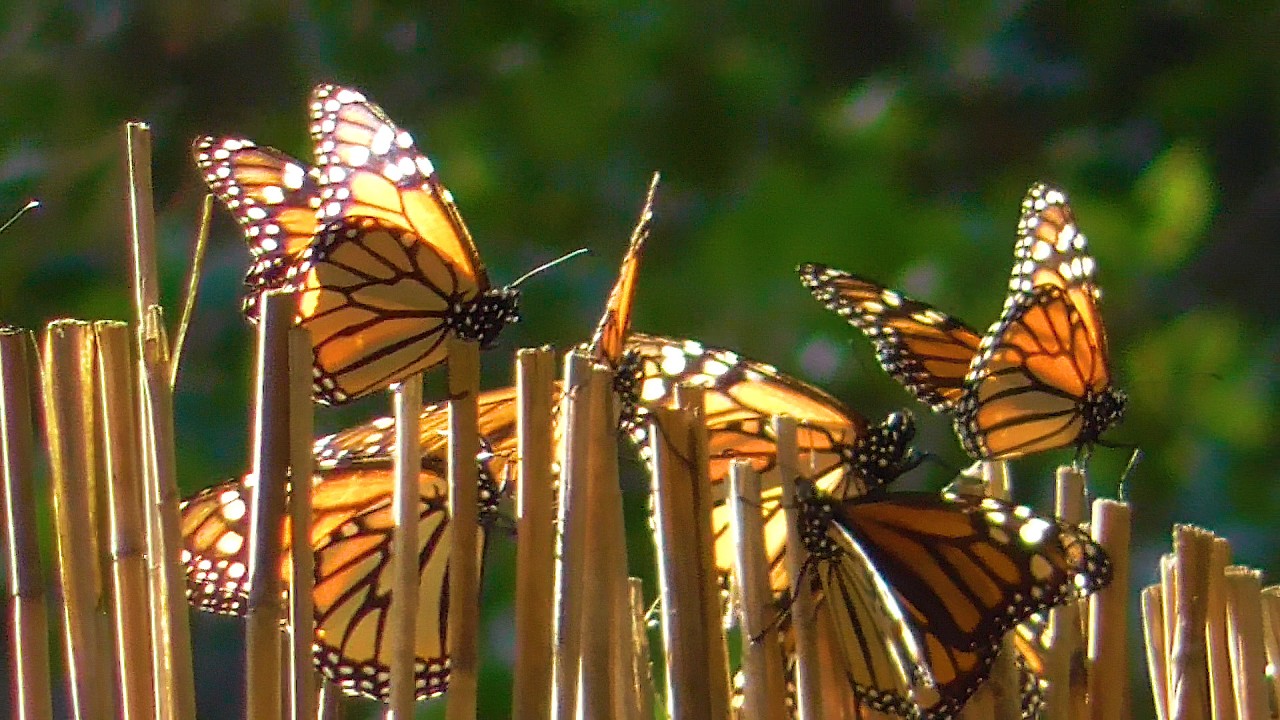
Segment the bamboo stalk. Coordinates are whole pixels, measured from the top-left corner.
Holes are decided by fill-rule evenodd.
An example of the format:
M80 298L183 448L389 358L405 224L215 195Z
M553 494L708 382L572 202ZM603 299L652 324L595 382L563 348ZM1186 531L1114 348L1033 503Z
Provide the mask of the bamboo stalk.
M449 461L448 465L450 528L452 543L449 565L449 591L448 635L450 650L450 677L446 713L447 720L474 720L477 712L478 678L479 573L478 470L476 459L480 450L477 401L479 390L479 348L476 342L461 340L451 334L448 339L449 441ZM410 438L419 438L417 433L405 434Z
M1229 542L1221 538L1215 538L1211 555L1206 604L1206 647L1209 671L1209 683L1211 715L1215 720L1237 720L1237 715L1233 688L1229 644L1227 633L1226 604L1227 586L1225 572L1231 561L1231 547Z
M254 469L256 489L252 496L249 568L249 589L246 614L246 715L249 719L281 717L283 709L281 689L282 657L279 626L282 614L281 568L287 480L290 456L289 415L289 329L293 324L293 296L269 290L261 296L258 341L256 411L254 434Z
M643 582L640 578L632 577L628 579L631 614L631 643L632 673L636 690L636 704L632 716L638 720L650 720L655 717L653 703L655 692L653 679L647 621L648 607L644 599Z
M801 538L799 498L796 481L800 477L797 438L797 423L794 417L776 416L771 420L775 438L777 463L781 486L783 509L787 527L786 550L787 569L794 592L789 612L796 649L797 716L801 720L822 720L821 664L813 598L809 583L801 574L809 555Z
M1085 688L1073 686L1073 667L1084 667L1080 602L1073 601L1051 609L1048 614L1049 651L1047 655L1044 677L1048 682L1044 692L1043 720L1065 720L1084 717L1084 709L1077 704L1085 701ZM1083 522L1085 513L1085 477L1083 472L1072 466L1060 466L1056 473L1055 514L1059 521L1075 526Z
M589 540L586 485L583 479L590 464L589 446L583 439L590 435L591 418L584 388L588 381L590 360L579 353L569 353L565 358L561 416L564 420L565 438L562 447L558 526L560 530L559 551L556 567L556 614L553 718L576 718L578 714L582 643L583 574Z
M1272 585L1262 590L1261 595L1265 633L1266 664L1272 668L1280 666L1280 586ZM1267 688L1271 694L1271 707L1280 708L1280 687L1274 673L1268 673L1266 680Z
M392 591L388 617L390 652L390 691L388 720L412 717L416 696L415 669L419 575L419 533L420 501L419 476L421 471L420 416L422 404L422 374L415 374L393 388L395 427L393 511L395 527L392 540Z
M93 342L91 325L81 321L63 320L51 322L45 332L43 374L46 442L52 474L59 577L62 586L64 629L73 712L76 719L107 718L111 715L109 642L104 643L97 613L102 604L104 585L100 576L97 510L94 505L99 480L94 455L94 409Z
M517 537L516 584L514 608L516 641L512 717L516 720L546 720L550 717L553 681L551 657L553 647L555 576L555 485L552 473L552 431L551 426L555 357L550 347L522 349L517 354L519 468L517 494Z
M1170 653L1170 711L1172 720L1196 720L1207 717L1209 707L1207 658L1205 644L1206 601L1209 569L1213 543L1212 535L1201 529L1186 525L1177 525L1174 529L1175 563L1174 584L1176 596L1176 621Z
M771 616L771 610L775 613L769 579L770 572L764 540L760 477L748 460L735 460L729 468L731 519L737 551L734 570L739 595L738 604L741 613L742 669L745 678L742 720L784 720L786 711L781 658L778 648L777 628Z
M152 597L152 659L157 691L157 717L161 720L186 720L195 716L195 698L190 631L185 598L184 570L179 559L179 521L169 351L159 299L155 252L155 221L152 196L150 130L145 123L128 122L124 128L128 173L129 233L138 345L140 441L147 482L147 535Z
M130 333L125 323L99 322L94 327L98 350L99 392L107 474L107 510L109 514L116 652L120 682L121 716L127 720L139 720L155 716L155 686L150 654L152 646L149 607L150 601L146 557L145 486L139 448L136 441L138 431L130 352Z
M1164 619L1165 615L1162 584L1153 584L1143 589L1140 598L1148 672L1156 713L1158 720L1169 720L1168 702L1168 672L1166 660L1165 623Z
M1128 609L1127 605L1129 581L1130 509L1127 503L1109 500L1096 500L1093 506L1092 523L1093 538L1106 550L1111 560L1113 581L1095 594L1089 604L1088 652L1091 666L1088 679L1091 720L1110 720L1129 717L1129 683L1116 681L1128 675L1127 632Z
M341 702L343 694L339 687L323 678L319 678L320 687L317 705L318 707L316 716L317 720L340 720L343 714Z
M4 513L8 567L7 574L13 625L10 648L16 716L18 720L51 720L52 715L48 636L48 621L34 497L34 458L31 394L32 370L30 352L33 340L29 332L12 328L0 328L0 472L4 485Z
M299 326L289 328L288 334L290 491L289 496L290 530L290 576L289 611L290 668L292 672L289 704L294 720L309 720L317 715L317 676L312 658L315 634L314 611L314 554L312 550L312 488L314 468L313 448L314 422L312 395L312 343L309 330Z
M1227 592L1226 603L1228 636L1230 645L1237 713L1240 718L1267 718L1270 712L1265 676L1265 647L1262 614L1260 573L1242 566L1231 566L1226 569Z

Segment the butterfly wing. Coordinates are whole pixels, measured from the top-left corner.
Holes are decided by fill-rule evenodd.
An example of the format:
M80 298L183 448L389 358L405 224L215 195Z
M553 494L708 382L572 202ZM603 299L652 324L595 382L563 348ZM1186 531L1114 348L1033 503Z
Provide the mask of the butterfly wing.
M1125 400L1123 394L1112 388L1105 331L1097 307L1099 292L1094 280L1095 262L1087 252L1086 237L1080 233L1064 192L1050 186L1037 183L1024 201L1011 288L1002 317L987 333L967 377L955 424L966 450L976 458L1007 459L1066 446L1087 447L1122 416Z
M634 229L616 281L608 298L605 310L589 344L589 354L617 370L623 354L630 327L636 280L642 252L650 233L655 197L660 175L654 172L639 219Z
M927 305L871 281L821 264L807 263L798 267L802 281L819 301L864 333L874 343L881 366L920 400L928 404L937 412L953 413L961 393L964 380L980 343L980 335L965 324Z
M316 211L319 205L320 174L318 170L274 148L260 147L246 138L201 136L195 140L192 151L197 167L209 188L231 212L241 226L254 261L244 281L248 289L243 308L250 318L256 317L257 295L264 290L290 286L292 279L288 271L308 247L317 229Z

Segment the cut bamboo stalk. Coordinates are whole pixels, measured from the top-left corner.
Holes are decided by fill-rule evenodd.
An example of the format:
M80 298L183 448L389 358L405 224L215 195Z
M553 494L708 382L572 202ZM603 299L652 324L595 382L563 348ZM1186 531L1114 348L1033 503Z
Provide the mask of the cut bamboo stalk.
M14 704L17 720L52 720L52 706L48 640L48 619L45 601L45 585L38 539L39 531L35 514L34 471L34 435L31 398L32 388L31 348L34 342L29 331L0 327L0 476L3 480L8 584L12 622L10 655L15 686Z
M787 569L794 593L789 612L796 648L797 713L800 720L823 720L822 704L820 651L815 622L815 602L808 582L801 574L809 557L801 536L799 498L796 481L800 477L797 438L797 423L794 417L776 416L772 419L784 515L787 524L786 555Z
M1148 673L1153 699L1158 720L1168 720L1168 675L1166 659L1165 627L1165 615L1163 597L1163 584L1154 584L1144 588L1141 594L1141 607Z
M342 714L342 702L343 693L339 687L323 678L318 678L320 687L317 705L317 720L341 720Z
M702 609L705 617L703 627L707 635L704 646L705 662L712 717L727 717L730 711L730 701L732 694L732 680L729 672L727 643L723 624L724 610L719 573L715 560L715 541L712 529L712 510L718 499L711 486L710 477L709 438L706 419L705 388L692 384L681 384L676 387L674 395L677 408L692 410L696 417L691 431L694 445L692 484L694 496L694 520L697 539L692 551L696 552ZM719 498L723 498L724 488L719 488Z
M97 510L93 505L99 481L94 453L94 374L92 329L89 323L62 319L48 324L44 338L43 379L46 442L52 476L59 576L62 588L64 629L73 713L78 720L111 717L112 707L108 690L111 680L110 642L102 636L97 610L105 606L103 594L104 586L100 573Z
M1267 718L1270 712L1265 676L1265 646L1262 614L1260 573L1249 568L1238 566L1231 566L1226 569L1227 591L1226 603L1228 636L1232 663L1237 713L1240 718Z
M639 703L636 684L632 681L630 641L632 630L631 594L628 574L629 562L620 474L618 463L618 425L619 409L616 395L613 391L614 375L612 368L596 364L593 369L593 381L598 384L597 393L602 396L601 417L592 425L597 438L593 445L595 453L603 455L592 463L600 466L600 478L596 484L600 497L591 504L599 512L598 521L603 523L602 532L609 545L608 551L603 553L605 578L607 583L610 611L607 634L612 666L611 678L615 695L614 717L625 718Z
M1085 701L1085 687L1073 687L1073 668L1084 667L1081 616L1081 603L1073 601L1051 609L1048 614L1049 651L1046 658L1044 678L1047 682L1043 700L1043 720L1065 720L1085 717L1078 704ZM1058 520L1073 526L1081 524L1085 518L1085 477L1083 472L1072 466L1060 466L1056 473L1055 514Z
M631 613L631 641L632 673L636 690L636 704L632 717L636 720L651 720L655 717L653 703L655 692L648 634L648 607L644 599L643 582L640 578L630 577L628 583Z
M125 720L151 719L155 714L155 686L150 654L152 648L149 607L149 583L146 559L145 483L139 449L129 330L123 322L97 322L94 327L98 350L99 398L105 453L107 508L109 514L112 573L115 648L120 684L120 713Z
M1238 720L1232 683L1231 663L1226 622L1226 598L1227 590L1225 572L1231 561L1231 547L1229 542L1222 538L1215 538L1211 555L1206 605L1206 648L1208 661L1211 716L1216 720Z
M1269 667L1274 668L1280 665L1280 586L1273 585L1263 589L1261 593L1265 634L1266 663ZM1266 682L1267 688L1271 695L1272 707L1280 708L1280 688L1274 673L1267 673Z
M294 720L309 720L317 715L317 675L312 657L315 634L314 611L314 554L311 550L312 508L314 413L312 399L312 342L309 329L294 325L288 332L290 490L289 495L290 533L289 635L292 678L290 684L290 707Z
M415 670L419 576L419 536L420 500L419 479L421 471L420 416L422 404L422 374L415 374L393 388L393 403L395 426L393 512L395 527L392 540L392 592L388 615L390 649L390 691L388 720L399 720L412 717L416 698Z
M783 674L774 615L776 611L769 580L770 570L766 554L759 473L755 471L749 460L736 460L730 467L730 515L737 551L734 570L739 595L738 604L741 615L740 625L742 641L742 670L745 679L741 719L746 720L783 720L786 716Z
M553 664L547 660L552 657L554 620L553 612L555 565L555 484L552 474L552 412L555 358L553 349L522 349L517 353L518 423L519 460L517 496L517 544L515 604L515 657L512 717L516 720L548 720L551 709Z
M1127 635L1129 571L1130 509L1127 503L1100 499L1093 503L1092 526L1093 538L1105 549L1111 559L1113 578L1111 584L1094 595L1089 604L1089 626L1088 641L1090 665L1088 679L1091 720L1110 720L1129 717L1129 683L1116 681L1128 675Z
M663 634L667 668L667 700L669 717L673 720L712 718L709 674L705 663L707 658L705 621L697 544L700 536L695 518L696 499L694 485L696 474L691 459L696 457L697 447L693 434L695 425L700 419L692 410L660 407L651 410L651 449L653 461L655 539L657 543Z
M1170 711L1172 720L1199 720L1208 716L1209 707L1207 658L1205 646L1206 597L1213 542L1212 534L1188 525L1177 525L1174 529L1175 563L1174 584L1176 596L1176 621L1170 653Z
M268 291L261 296L258 340L256 409L254 435L254 471L256 486L252 496L249 568L249 587L246 616L246 718L282 718L283 705L280 680L283 671L280 633L279 629L283 611L281 579L283 532L290 453L289 418L289 328L293 325L294 301L290 294Z
M476 719L478 687L479 567L478 519L479 487L477 459L480 449L477 400L479 392L479 348L477 343L459 339L451 334L448 339L449 441L449 461L448 465L450 528L452 539L449 569L449 591L448 636L450 651L450 677L446 711L446 720L472 720ZM419 438L417 433L405 434L411 438Z
M562 446L558 525L560 532L558 559L556 563L556 623L554 641L554 718L577 718L578 714L582 643L584 588L582 580L590 535L587 523L587 486L583 479L590 464L589 447L585 439L590 436L591 418L584 388L588 382L590 360L580 353L570 353L565 356L561 416L564 420L565 438Z
M158 720L184 720L195 717L195 697L190 632L185 595L184 569L179 558L179 494L177 489L169 350L159 297L155 247L155 222L152 192L150 130L145 123L130 122L124 128L128 173L128 210L134 308L138 345L140 442L147 481L147 537L151 578L153 663L157 695Z

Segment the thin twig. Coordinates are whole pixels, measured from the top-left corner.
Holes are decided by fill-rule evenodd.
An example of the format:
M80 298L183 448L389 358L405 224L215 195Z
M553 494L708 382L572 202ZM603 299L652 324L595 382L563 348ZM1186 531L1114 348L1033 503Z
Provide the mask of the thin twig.
M822 703L820 651L815 620L815 602L807 578L801 577L801 568L805 567L808 555L801 536L797 487L799 460L797 441L797 422L793 417L777 416L771 420L776 443L777 463L782 492L781 499L787 527L786 554L788 575L795 593L789 611L796 648L796 676L798 717L802 720L820 720L824 717Z
M289 603L290 649L291 662L290 705L295 720L311 720L317 713L317 677L312 660L312 648L315 636L314 619L314 555L312 551L312 498L314 415L312 400L312 344L309 330L299 326L289 328L288 341L290 463L291 490L289 494L291 566Z
M448 633L451 661L449 689L446 712L446 720L475 720L478 690L479 560L478 533L478 469L476 459L480 449L477 401L479 393L479 349L476 342L461 340L451 335L448 340L449 436L449 462L448 466L450 527L452 546L449 564L449 594ZM418 438L416 431L408 437Z
M422 403L422 376L415 373L393 389L393 402L396 432L394 454L395 480L393 495L393 511L395 526L392 551L392 591L387 623L390 634L390 697L388 718L411 718L415 701L415 669L419 572L419 536L420 501L419 476L421 472L420 416Z
M203 201L200 220L193 252L184 302L171 354L170 375L169 383L171 388L175 386L180 364L180 359L196 301L204 256L211 223L214 195L206 194Z

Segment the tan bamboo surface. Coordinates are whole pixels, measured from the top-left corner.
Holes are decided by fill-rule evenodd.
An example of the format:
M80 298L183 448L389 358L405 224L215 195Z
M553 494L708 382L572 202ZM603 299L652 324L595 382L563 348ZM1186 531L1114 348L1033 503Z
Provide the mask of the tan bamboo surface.
M1280 586L1273 585L1263 589L1261 594L1265 635L1264 641L1268 666L1274 668L1280 665ZM1266 681L1271 697L1272 708L1280 708L1280 680L1272 673L1268 673Z
M1044 706L1042 720L1068 720L1087 717L1085 687L1073 684L1073 668L1085 668L1084 641L1082 634L1082 602L1069 602L1048 611L1049 650L1046 655ZM1055 473L1055 515L1059 521L1078 526L1085 521L1086 494L1086 479L1083 472L1071 466L1060 466Z
M250 719L283 717L280 622L283 614L281 578L283 531L283 520L286 514L286 488L290 456L289 415L289 329L293 324L294 300L291 294L269 291L262 294L259 305L256 408L254 430L254 472L257 489L252 493L249 568L249 587L246 616L246 716Z
M147 531L152 603L152 659L156 685L157 720L186 720L195 716L195 697L190 630L185 597L184 570L179 560L179 518L172 402L172 374L162 309L160 305L156 262L154 209L152 192L150 128L144 123L130 122L123 127L128 174L128 213L135 325L138 338L140 444L147 481Z
M1207 611L1208 578L1214 538L1207 532L1185 524L1174 527L1175 566L1174 581L1175 622L1170 647L1169 679L1170 711L1172 720L1198 720L1208 717L1209 705L1207 658L1205 644L1205 627Z
M0 477L3 481L8 591L11 611L10 656L15 689L13 700L16 720L51 720L52 705L45 581L39 547L34 484L35 461L32 407L33 375L32 355L33 339L29 331L0 327Z
M1207 614L1206 625L1206 649L1209 674L1209 684L1211 715L1215 720L1238 720L1232 683L1231 664L1226 616L1226 601L1227 589L1225 572L1231 561L1232 550L1229 542L1222 538L1215 538L1211 554L1206 605Z
M415 374L393 388L392 392L395 426L393 510L394 530L392 537L391 566L392 589L387 621L390 647L390 694L387 718L398 720L412 717L416 698L415 668L419 587L419 536L420 500L419 479L421 470L420 416L422 404L422 375ZM450 616L454 609L451 603Z
M548 661L553 651L555 576L555 483L552 473L552 421L555 367L555 353L550 347L523 349L517 353L518 483L516 494L517 513L516 582L514 606L515 650L512 718L516 720L547 720L551 711L553 663Z
M744 720L784 720L786 713L782 661L774 619L777 612L772 599L761 509L761 477L748 460L737 460L729 467L731 519L737 553L735 559L734 574L740 618L742 669L745 681L743 703L740 717Z
M294 720L309 720L317 716L318 677L312 660L314 637L314 553L298 550L311 547L312 521L312 480L314 469L313 443L314 431L314 406L312 402L312 342L309 330L295 325L288 332L290 492L288 502L290 521L290 588L288 604L289 630L288 634L291 677L288 706Z
M1127 677L1129 664L1127 636L1129 581L1130 509L1127 503L1110 500L1096 500L1092 509L1092 536L1107 552L1112 562L1113 578L1111 585L1097 592L1089 601L1088 655L1090 663L1088 681L1091 720L1107 720L1130 717L1130 695L1128 682L1117 682L1116 678Z
M1266 688L1264 630L1262 616L1260 572L1241 566L1229 566L1225 571L1227 590L1226 603L1227 621L1237 712L1239 718L1267 718L1270 713L1268 692Z
M447 341L448 361L449 462L448 468L451 551L449 562L449 604L447 635L450 649L450 677L445 716L449 720L474 720L476 716L479 665L478 648L480 562L478 540L478 469L476 460L480 449L477 401L479 390L479 348L476 342L461 340L450 334Z
M630 577L628 581L631 615L631 633L630 640L632 664L632 675L636 689L636 705L632 716L641 720L649 720L655 717L654 702L655 692L648 634L648 606L644 599L643 582L640 578Z
M584 388L588 383L591 361L583 353L570 352L564 358L564 388L561 411L565 437L562 447L557 526L560 532L556 567L553 718L574 718L578 716L582 633L582 610L585 588L581 582L590 536L587 520L587 485L578 479L584 476L590 464L589 442L591 417Z
M100 621L99 608L105 608L105 585L98 562L102 546L98 532L98 476L94 448L94 347L91 324L82 321L62 320L49 323L44 336L43 385L46 443L52 477L58 573L62 590L64 634L73 713L78 720L106 718L112 715L110 639Z
M120 716L125 720L149 719L155 716L155 686L151 655L152 648L146 552L145 486L138 438L130 331L123 322L98 322L93 325L97 346L98 380L98 400L104 440L106 479L106 507L110 523L109 537L112 577L115 646L120 688Z

